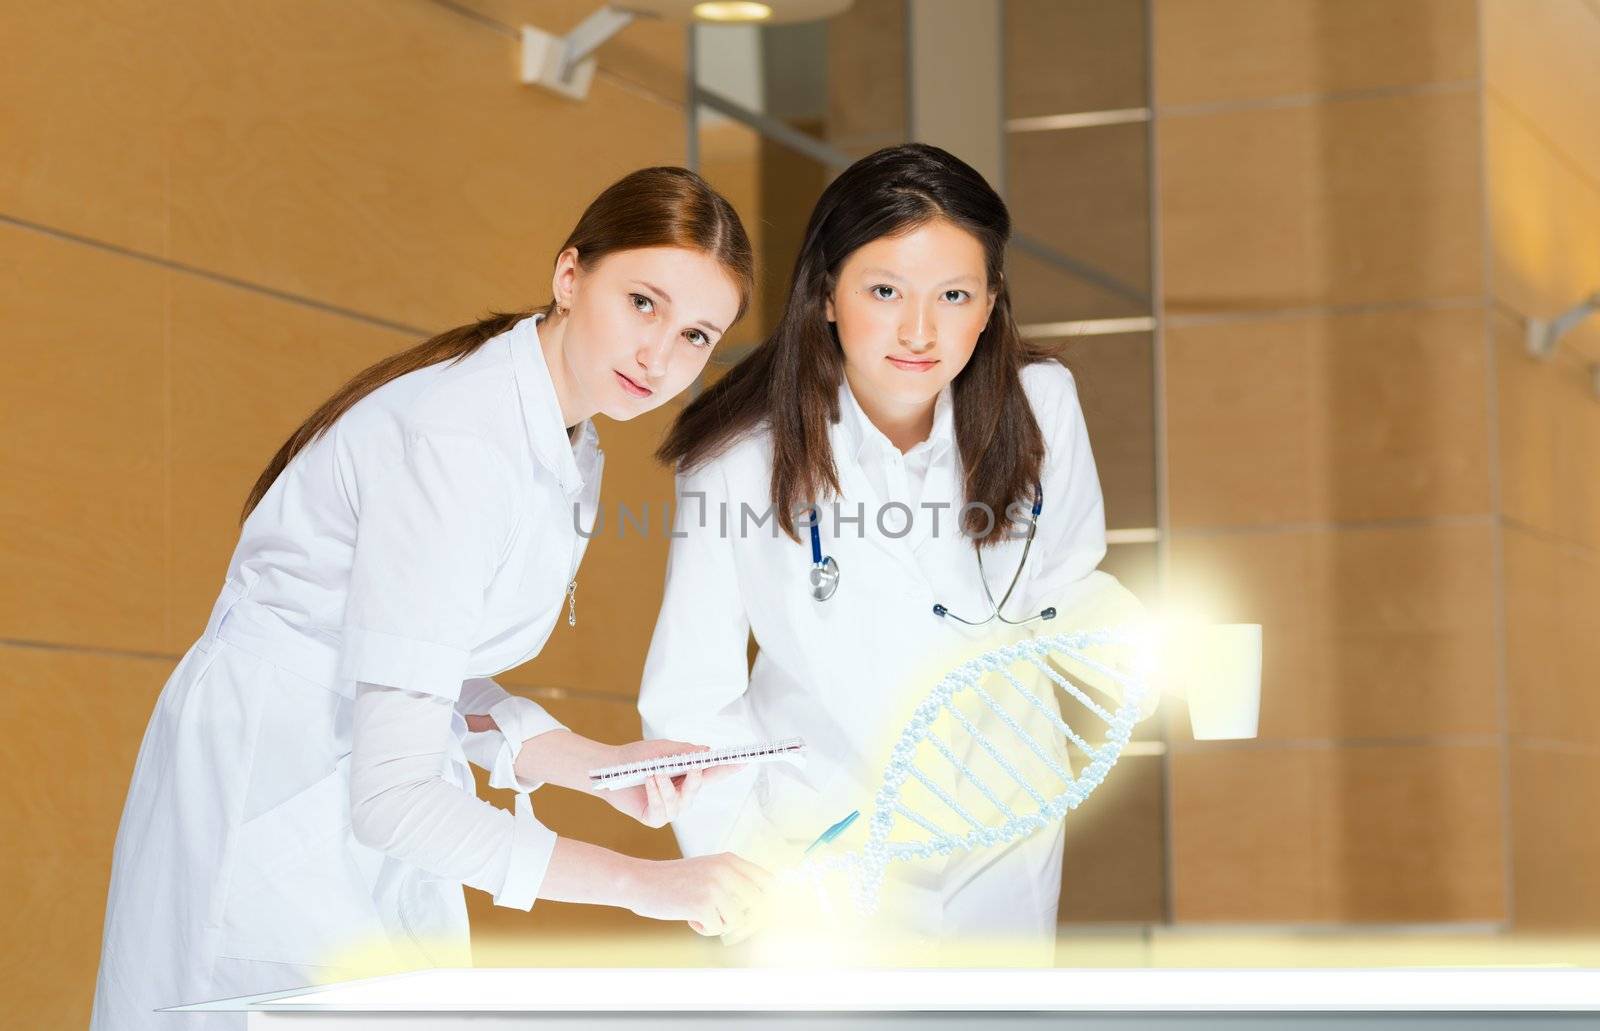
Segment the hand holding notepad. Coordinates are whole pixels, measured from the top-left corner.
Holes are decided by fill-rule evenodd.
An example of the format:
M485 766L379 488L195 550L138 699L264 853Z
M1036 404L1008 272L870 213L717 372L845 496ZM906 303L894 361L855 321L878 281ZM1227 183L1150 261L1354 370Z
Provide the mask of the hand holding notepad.
M641 761L599 768L589 772L592 791L613 791L640 785L659 775L675 777L716 766L772 762L787 762L799 766L804 764L805 746L801 738L790 738L782 740L714 750L688 751L646 759Z

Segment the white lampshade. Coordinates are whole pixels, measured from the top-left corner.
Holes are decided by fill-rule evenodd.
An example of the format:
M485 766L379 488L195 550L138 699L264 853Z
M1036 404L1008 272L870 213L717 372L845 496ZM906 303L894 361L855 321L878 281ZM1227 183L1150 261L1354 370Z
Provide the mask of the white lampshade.
M764 24L785 24L823 19L841 14L851 6L853 0L762 0L756 3L749 0L618 0L615 6L638 13L677 22L746 22Z

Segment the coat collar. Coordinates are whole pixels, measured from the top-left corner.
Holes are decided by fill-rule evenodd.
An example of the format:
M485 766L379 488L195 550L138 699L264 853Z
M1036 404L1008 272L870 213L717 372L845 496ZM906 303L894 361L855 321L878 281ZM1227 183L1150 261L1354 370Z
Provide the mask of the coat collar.
M569 439L550 373L540 343L537 327L544 315L537 314L519 322L503 335L510 352L525 424L531 445L541 464L554 474L568 498L577 498L593 475L598 461L598 437L592 419L585 419L580 425L576 440Z
M845 454L857 462L865 462L871 452L888 453L898 450L867 416L846 380L841 376L840 395L840 418L834 435L835 455ZM936 397L932 429L927 439L915 446L912 453L925 448L932 451L931 459L936 460L954 445L953 405L951 385L947 384Z
M883 465L891 455L898 457L899 451L872 422L861 407L846 381L840 383L840 420L833 425L830 437L843 496L852 503L859 501L872 508L885 502L874 488L866 467ZM954 497L959 485L951 387L947 385L936 398L933 426L928 438L911 449L913 454L922 449L931 450L925 481L924 496L939 499ZM915 513L914 533L904 537L889 537L877 532L874 513L866 516L871 529L864 535L868 543L887 552L903 565L913 582L926 583L926 576L916 562L915 551L929 540L927 511ZM947 511L942 519L941 531L946 533L953 515Z

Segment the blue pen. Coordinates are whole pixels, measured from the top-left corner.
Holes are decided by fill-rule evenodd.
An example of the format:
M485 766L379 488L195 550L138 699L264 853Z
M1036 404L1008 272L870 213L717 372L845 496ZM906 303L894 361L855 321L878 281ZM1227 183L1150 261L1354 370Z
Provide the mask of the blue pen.
M827 829L805 850L803 854L808 854L817 847L831 842L841 835L860 815L859 810L855 810L844 818Z

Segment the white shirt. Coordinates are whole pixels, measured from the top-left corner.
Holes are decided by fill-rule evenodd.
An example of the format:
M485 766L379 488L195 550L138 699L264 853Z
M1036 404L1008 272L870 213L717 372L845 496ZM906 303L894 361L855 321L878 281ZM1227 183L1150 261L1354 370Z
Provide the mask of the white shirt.
M956 445L954 431L952 389L947 384L936 397L931 430L927 438L902 453L868 417L846 380L841 386L841 422L845 424L847 438L856 441L855 459L879 498L904 504L914 514L920 507L927 473L934 462L948 460ZM912 519L911 531L914 536L919 533L918 520Z
M522 321L459 362L434 365L391 381L362 399L292 461L246 522L229 569L227 590L236 594L217 637L355 701L349 730L351 818L359 841L424 870L495 893L498 904L530 908L547 867L556 836L535 820L511 764L525 739L561 726L532 701L509 695L485 678L537 655L565 608L567 585L576 575L596 509L603 459L591 421L570 440L539 343L536 317ZM491 784L520 791L514 815L476 797L467 758L491 770ZM501 732L468 734L464 715L492 714Z

